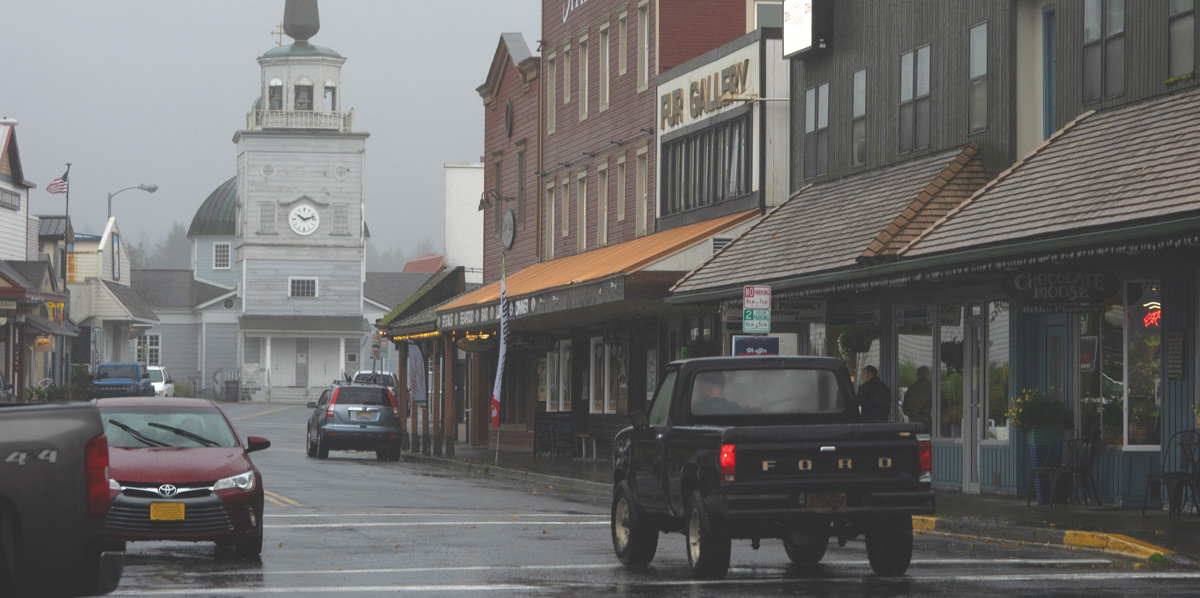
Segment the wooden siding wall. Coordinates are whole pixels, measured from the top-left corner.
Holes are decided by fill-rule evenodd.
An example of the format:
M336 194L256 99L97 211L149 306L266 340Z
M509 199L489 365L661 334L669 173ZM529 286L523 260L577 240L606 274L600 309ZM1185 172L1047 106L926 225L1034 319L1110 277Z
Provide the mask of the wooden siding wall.
M1056 7L1056 124L1059 129L1087 110L1106 108L1139 101L1171 91L1193 87L1200 83L1200 77L1166 86L1165 82L1168 77L1168 33L1169 3L1165 0L1125 0L1125 26L1124 91L1120 96L1084 106L1082 98L1083 22L1084 0L1059 0ZM1200 57L1200 26L1194 30L1197 40L1192 51Z
M322 261L298 262L267 260L250 261L247 271L246 288L242 290L247 314L329 316L362 315L362 302L361 263ZM318 281L317 298L298 298L290 297L289 277L315 277Z
M14 191L19 196L20 208L16 210L6 207L0 208L0 259L5 260L23 261L27 260L27 246L28 196L28 192L20 188L13 189L5 185L5 190Z
M962 456L963 447L961 443L953 442L946 442L942 443L935 441L933 445L933 468L932 477L934 486L955 487L962 487L962 471L963 467Z
M832 179L978 141L990 178L1013 163L1014 71L1010 54L1014 15L1009 3L984 0L894 0L886 1L843 0L835 3L831 49L825 53L792 61L792 191L808 182ZM930 147L899 155L899 103L901 84L901 54L930 44ZM821 83L829 83L829 174L809 180L803 171L804 91ZM982 133L968 134L968 105L970 28L986 21L988 25L988 126ZM866 67L866 92L867 154L864 166L851 167L851 128L854 72Z
M1196 429L1194 409L1195 377L1195 362L1196 300L1196 281L1193 277L1166 278L1162 282L1162 304L1164 308L1162 326L1163 342L1160 346L1165 360L1166 336L1172 333L1182 334L1184 340L1183 355L1184 375L1182 380L1173 380L1167 377L1165 363L1161 371L1163 388L1160 413L1162 440L1165 444L1178 431ZM1177 445L1171 443L1172 450L1165 457L1164 467L1175 470L1187 469L1187 464L1180 463Z
M233 369L238 367L237 351L231 349L237 347L237 332L235 324L208 324L203 327L206 337L204 345L204 358L202 364L204 370L201 374L201 384L207 389L213 388L213 374L219 369ZM222 389L218 388L218 392L222 392Z
M501 194L513 199L505 203L491 199L492 207L484 212L482 236L484 240L483 278L486 283L500 278L501 254L505 256L506 272L516 272L537 262L539 243L539 199L544 192L535 173L539 170L538 158L539 112L538 99L543 80L535 76L527 85L510 57L506 57L498 91L492 103L484 105L484 190L496 189L495 163L500 162L502 173ZM497 211L514 210L516 221L512 247L506 250L502 242L502 234L496 230ZM505 134L505 113L508 102L512 103L512 135ZM525 154L524 180L520 180L518 153L523 150ZM518 209L519 190L523 185L525 194L523 210Z
M200 324L160 324L149 329L148 334L160 334L162 344L160 362L170 373L177 383L189 382L193 378L201 375L199 361L199 347L196 341L200 333Z

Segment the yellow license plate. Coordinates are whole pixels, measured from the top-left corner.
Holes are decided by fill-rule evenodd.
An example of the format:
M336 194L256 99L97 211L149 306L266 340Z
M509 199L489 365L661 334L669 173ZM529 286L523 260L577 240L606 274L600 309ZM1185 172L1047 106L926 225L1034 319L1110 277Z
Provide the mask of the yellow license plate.
M185 520L185 503L174 503L158 502L150 505L150 520L173 521Z
M357 419L365 419L369 420L372 419L372 413L365 411L361 411L356 414Z
M807 497L807 506L810 508L831 508L844 507L846 504L846 496L844 492L836 493L810 493Z

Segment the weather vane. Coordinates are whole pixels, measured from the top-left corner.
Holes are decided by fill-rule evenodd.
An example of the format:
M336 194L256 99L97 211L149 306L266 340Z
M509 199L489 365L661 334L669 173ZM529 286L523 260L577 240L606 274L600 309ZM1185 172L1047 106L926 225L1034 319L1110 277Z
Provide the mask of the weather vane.
M274 36L278 36L277 46L282 46L282 38L284 33L283 29L283 25L282 20L277 26L276 30L271 31L270 35Z

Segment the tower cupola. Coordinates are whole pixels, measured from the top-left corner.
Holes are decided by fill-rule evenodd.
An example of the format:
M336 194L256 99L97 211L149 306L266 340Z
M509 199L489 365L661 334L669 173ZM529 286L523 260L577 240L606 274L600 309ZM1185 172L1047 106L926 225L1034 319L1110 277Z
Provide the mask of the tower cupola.
M340 70L346 59L333 50L313 44L309 41L320 29L317 0L286 0L283 24L283 32L293 39L293 43L273 48L258 58L261 69L261 92L247 117L247 130L282 129L328 129L350 132L353 127L353 110L343 110Z

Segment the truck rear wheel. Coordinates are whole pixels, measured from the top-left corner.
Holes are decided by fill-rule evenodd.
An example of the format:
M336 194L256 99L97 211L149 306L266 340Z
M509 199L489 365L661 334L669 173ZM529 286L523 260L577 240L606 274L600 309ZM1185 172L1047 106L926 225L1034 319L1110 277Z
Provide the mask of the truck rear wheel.
M881 518L869 528L865 535L865 539L868 557L872 569L877 575L885 577L901 576L906 572L910 564L913 550L912 521L911 516Z
M826 554L829 543L829 538L823 535L817 536L802 532L783 539L783 544L787 555L793 563L802 565L819 563Z
M623 480L614 486L614 491L611 514L611 531L614 550L619 560L624 566L638 569L645 568L655 557L658 541L658 532L644 521L635 504L628 486L628 482Z
M711 516L701 493L697 490L692 493L687 510L686 538L689 566L692 577L700 579L720 579L725 577L729 568L731 548L731 540L721 523Z

